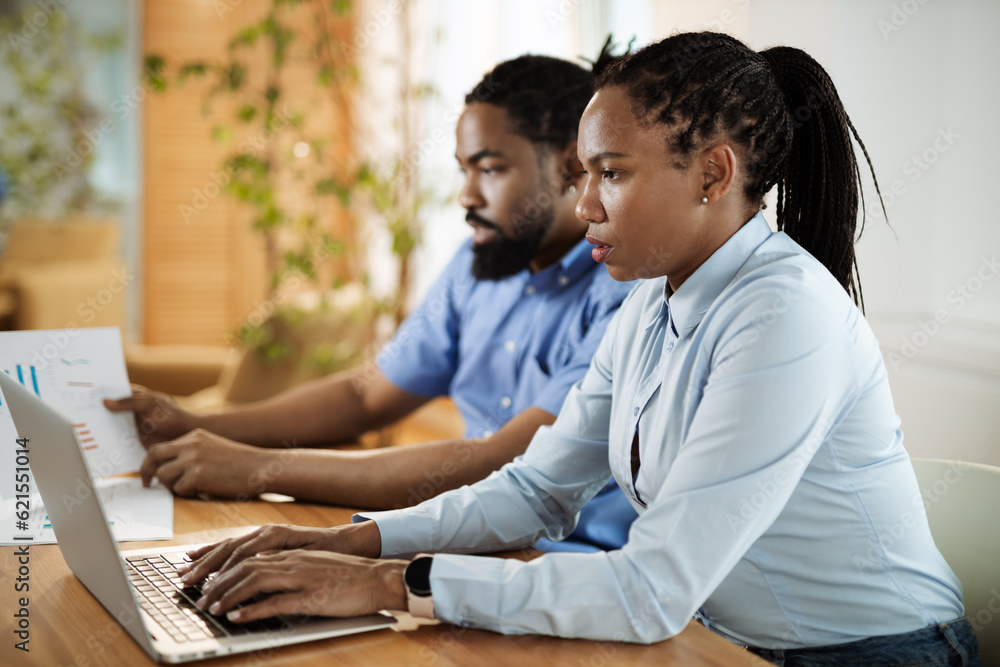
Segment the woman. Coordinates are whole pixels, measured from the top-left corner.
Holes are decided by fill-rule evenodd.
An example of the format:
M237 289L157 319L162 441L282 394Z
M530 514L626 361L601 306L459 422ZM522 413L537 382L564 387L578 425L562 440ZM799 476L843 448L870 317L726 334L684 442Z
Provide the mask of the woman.
M616 279L649 278L624 302L585 378L571 391L553 427L540 429L524 457L475 486L459 489L410 510L362 515L368 522L325 530L274 527L200 551L189 581L221 568L202 603L220 614L261 589L283 594L233 613L239 621L293 609L340 615L407 606L402 561L377 561L294 550L243 560L268 549L323 549L365 556L409 555L422 551L462 553L528 546L542 535L557 539L571 532L578 509L613 475L639 513L624 549L601 554L552 554L527 563L442 554L422 562L435 616L449 622L501 631L652 642L680 633L692 615L711 628L779 664L980 664L974 636L963 614L960 585L932 541L896 418L876 339L850 296L861 299L853 250L860 184L850 136L856 134L824 69L801 50L779 47L757 54L726 34L677 34L625 58L604 72L581 122L578 150L588 177L576 214L588 222L593 254ZM785 233L772 234L760 213L764 194L778 186L777 226ZM306 600L324 574L337 580L341 593L309 607ZM407 578L412 609L426 607L415 596L420 573L412 566Z

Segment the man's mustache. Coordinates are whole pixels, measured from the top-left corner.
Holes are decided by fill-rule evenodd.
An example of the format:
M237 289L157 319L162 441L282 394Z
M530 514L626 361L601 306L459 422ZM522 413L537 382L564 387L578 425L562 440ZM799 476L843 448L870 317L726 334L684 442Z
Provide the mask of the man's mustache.
M467 222L474 222L478 224L494 230L502 234L502 231L497 224L483 218L473 211L468 210L465 218Z

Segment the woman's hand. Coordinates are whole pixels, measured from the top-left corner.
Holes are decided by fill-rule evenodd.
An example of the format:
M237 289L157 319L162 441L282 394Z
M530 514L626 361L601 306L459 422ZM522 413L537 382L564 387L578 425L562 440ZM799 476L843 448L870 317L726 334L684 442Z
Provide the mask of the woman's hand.
M341 617L359 616L385 609L406 610L407 602L403 577L406 560L380 560L323 551L297 549L262 554L246 559L218 574L203 589L203 596L196 604L214 615L226 614L229 620L237 622L251 621L280 614L302 614ZM266 599L233 609L259 594L271 594Z
M370 522L327 528L312 528L284 525L264 526L246 535L199 548L188 553L194 563L180 569L183 583L191 584L201 581L213 572L218 573L203 589L203 597L197 604L215 614L228 613L235 606L260 593L272 593L271 597L235 610L228 616L235 621L247 621L280 614L296 613L343 617L373 613L382 609L406 609L406 596L402 576L406 561L382 561L364 556L377 556L380 551L380 538L376 523Z
M193 584L205 579L213 572L218 572L220 576L250 558L263 554L292 550L321 550L374 558L381 553L381 541L377 526L372 520L364 523L326 528L314 528L286 525L267 525L245 535L198 548L188 553L194 562L189 566L179 568L182 580L185 584Z

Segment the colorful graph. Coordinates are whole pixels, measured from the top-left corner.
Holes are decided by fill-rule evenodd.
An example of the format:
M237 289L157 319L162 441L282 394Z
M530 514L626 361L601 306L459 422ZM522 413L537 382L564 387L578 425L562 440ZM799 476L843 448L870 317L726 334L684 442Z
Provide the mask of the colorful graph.
M21 365L15 365L16 377L20 384L34 391L35 394L40 397L41 395L38 382L38 374L35 366L28 366L28 373L27 375L30 385L26 381L25 366ZM4 369L4 372L9 376L13 377L9 370ZM2 400L0 400L0 405L2 405Z
M89 429L86 423L78 423L73 425L77 433L78 439L84 450L90 450L97 449L98 446L92 433Z

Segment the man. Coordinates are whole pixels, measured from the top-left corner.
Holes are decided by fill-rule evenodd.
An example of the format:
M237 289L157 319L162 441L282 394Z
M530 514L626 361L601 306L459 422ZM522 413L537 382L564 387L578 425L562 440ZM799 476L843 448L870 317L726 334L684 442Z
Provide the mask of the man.
M270 490L309 500L380 509L413 505L436 494L480 480L523 452L539 426L552 424L570 387L584 375L608 322L632 285L614 282L592 258L583 223L575 216L581 167L576 154L577 124L590 96L593 73L566 61L540 56L524 56L498 65L471 91L457 126L457 159L465 180L458 199L475 234L456 254L426 298L371 365L299 386L267 400L206 415L189 414L165 396L138 389L132 397L106 403L111 410L134 410L151 442L141 473L146 484L155 476L176 494L246 497ZM287 445L312 446L348 439L398 420L437 395L451 395L466 421L465 438L371 451L289 450ZM621 547L635 513L614 485L585 510L577 538L604 548ZM594 69L609 61L607 45Z

